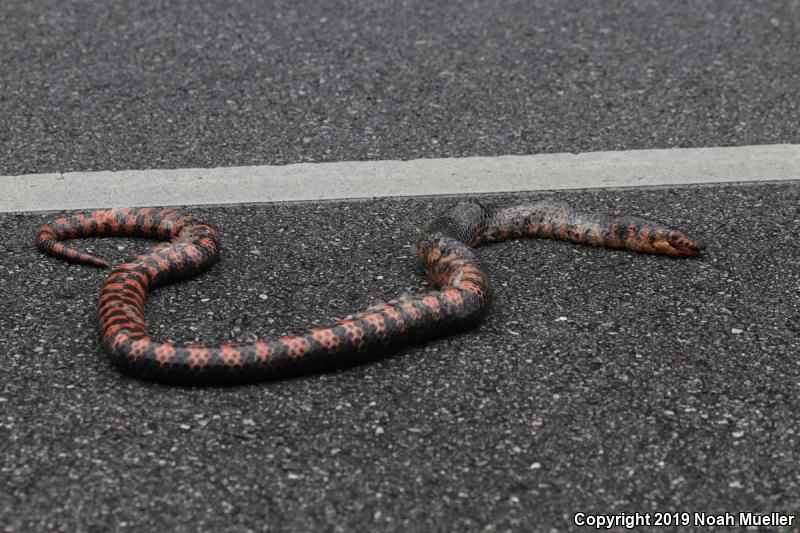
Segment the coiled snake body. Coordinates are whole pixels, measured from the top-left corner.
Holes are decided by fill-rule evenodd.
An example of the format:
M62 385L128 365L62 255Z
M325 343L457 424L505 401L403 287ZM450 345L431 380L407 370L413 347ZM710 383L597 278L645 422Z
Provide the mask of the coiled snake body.
M220 232L199 218L174 211L145 208L121 208L64 216L41 228L36 241L39 250L68 261L108 268L106 261L64 245L60 240L91 236L129 236L148 237L162 241L143 254L115 267L104 281L99 300L98 320L102 345L116 367L139 378L178 384L239 384L308 373L324 369L349 366L400 347L474 326L487 314L493 297L489 276L472 249L486 243L521 237L544 237L592 245L680 257L698 256L705 244L661 224L635 217L582 212L564 204L548 202L526 203L497 209L475 202L459 202L429 224L418 236L417 248L420 264L438 290L402 297L375 306L328 327L314 328L300 334L271 340L210 344L161 342L148 336L143 310L147 293L157 286L196 275L219 259Z

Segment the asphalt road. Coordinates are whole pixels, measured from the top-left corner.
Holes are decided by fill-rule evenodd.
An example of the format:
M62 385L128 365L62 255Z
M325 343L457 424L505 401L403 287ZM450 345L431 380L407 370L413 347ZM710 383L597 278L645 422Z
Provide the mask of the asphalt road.
M241 0L223 3L206 0L88 2L72 0L5 0L0 10L0 175L55 171L217 166L316 161L380 159L800 142L800 63L800 3L795 0L641 1L456 1L448 2L372 0L330 2Z
M792 229L800 223L800 190L795 184L736 187L561 193L554 196L581 206L643 214L682 227L708 240L708 252L699 260L678 260L543 241L517 241L480 249L497 287L497 306L482 327L346 371L233 389L178 389L142 383L122 376L107 363L95 336L94 305L104 272L41 257L32 245L37 227L48 215L0 215L0 231L6 236L0 288L9 307L0 318L4 369L0 377L1 420L0 515L6 530L262 530L527 530L568 529L573 512L800 511L800 329L800 252ZM151 331L164 338L209 340L276 336L341 317L377 301L426 288L410 245L419 222L449 203L447 199L392 200L198 209L224 231L224 259L203 277L156 291L146 309ZM97 254L121 261L146 243L107 239L88 243Z
M104 273L39 256L33 241L37 227L53 214L0 214L0 332L0 526L5 531L319 531L568 531L575 512L775 511L800 515L800 247L800 185L788 184L558 193L552 196L578 205L652 217L706 238L709 251L700 259L683 261L540 241L518 241L480 249L498 290L495 310L480 328L345 371L232 389L176 389L130 380L111 369L97 343L93 309ZM304 2L116 2L102 3L10 0L0 7L0 175L71 170L150 168L768 143L798 143L800 2ZM346 315L382 299L427 288L413 260L414 232L451 199L414 199L194 208L224 230L224 260L200 278L158 290L148 303L147 316L152 332L164 338L211 341L281 335ZM85 243L99 255L119 261L148 246L142 241L109 239ZM511 202L526 194L483 198Z

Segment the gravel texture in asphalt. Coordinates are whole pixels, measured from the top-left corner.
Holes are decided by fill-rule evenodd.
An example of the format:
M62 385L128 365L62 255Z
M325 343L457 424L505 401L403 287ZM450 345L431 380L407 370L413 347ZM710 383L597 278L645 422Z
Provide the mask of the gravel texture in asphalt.
M36 229L53 214L0 215L0 286L5 302L0 318L0 522L3 531L79 530L288 531L570 530L573 513L776 511L800 516L800 247L800 189L796 184L557 193L558 200L659 219L707 239L708 251L701 259L684 261L542 241L515 241L480 249L497 288L497 305L481 327L344 371L232 389L169 388L128 379L109 366L99 346L93 314L104 272L42 257L33 246ZM0 9L0 175L40 172L233 165L800 142L800 2L738 0L691 2L620 1L392 1L288 2L7 0ZM202 277L157 290L146 307L151 333L162 338L210 341L277 336L342 317L378 301L428 287L414 265L414 232L453 199L414 199L194 208L224 231L224 259ZM119 261L148 246L138 239L105 239L83 243L102 256ZM497 203L548 194L483 196Z
M497 290L495 309L480 327L349 370L231 389L170 388L125 378L107 363L96 336L95 302L105 272L40 256L34 245L36 229L53 215L0 215L0 288L7 304L0 318L0 447L0 523L5 531L204 530L376 531L568 530L574 512L800 512L800 306L800 255L795 228L800 224L800 191L795 184L771 185L558 193L551 196L580 206L643 215L680 227L708 241L708 251L698 260L681 260L536 240L521 240L480 248ZM416 270L413 243L416 229L453 200L425 198L191 209L219 226L224 234L223 260L203 276L155 291L146 308L151 333L162 338L211 341L276 336L341 317L378 301L427 288L425 278ZM107 239L82 242L100 256L119 261L148 246L140 240ZM484 196L495 203L549 195Z
M0 10L0 175L58 171L275 164L305 161L384 159L799 142L800 103L800 1L726 0L696 2L539 0L429 2L425 0L271 1L158 0L93 2L74 0L5 0Z

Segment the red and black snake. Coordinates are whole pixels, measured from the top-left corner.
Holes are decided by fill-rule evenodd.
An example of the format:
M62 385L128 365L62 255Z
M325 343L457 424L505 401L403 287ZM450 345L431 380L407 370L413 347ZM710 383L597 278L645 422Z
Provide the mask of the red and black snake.
M185 344L160 341L149 337L143 313L146 296L154 287L194 276L214 263L219 258L220 234L215 228L194 216L167 209L121 208L64 216L41 228L36 243L41 251L65 260L100 267L110 267L106 261L64 245L60 240L94 236L127 236L146 237L165 241L113 269L104 282L99 299L98 321L102 345L116 367L137 377L161 382L193 385L216 384L240 384L350 366L406 345L475 326L487 314L493 298L489 275L471 248L487 243L522 237L543 237L599 246L680 257L698 257L705 244L661 224L635 217L582 212L564 204L548 202L527 203L496 209L477 202L461 202L448 209L421 231L416 242L420 264L437 289L381 303L328 327L313 328L301 334L270 340L216 344Z

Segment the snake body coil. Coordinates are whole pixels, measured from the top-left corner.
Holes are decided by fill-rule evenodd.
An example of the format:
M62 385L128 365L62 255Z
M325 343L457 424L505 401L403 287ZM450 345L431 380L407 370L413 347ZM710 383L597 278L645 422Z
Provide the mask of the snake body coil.
M177 211L146 208L121 208L64 216L39 229L37 245L43 252L73 262L108 268L107 262L64 245L60 240L93 236L129 236L146 237L166 241L114 268L105 280L100 294L98 316L101 343L115 365L135 377L169 383L196 385L248 383L353 365L400 347L474 326L487 314L493 297L489 276L471 248L486 243L521 237L545 237L585 244L682 257L698 256L705 245L665 226L641 218L581 212L563 204L549 202L529 203L496 209L474 202L459 202L429 224L418 236L417 247L420 264L438 290L399 298L375 306L328 327L313 328L301 334L271 340L210 344L161 342L148 336L143 310L147 293L157 286L196 275L214 263L219 257L220 232L197 217L183 215Z

